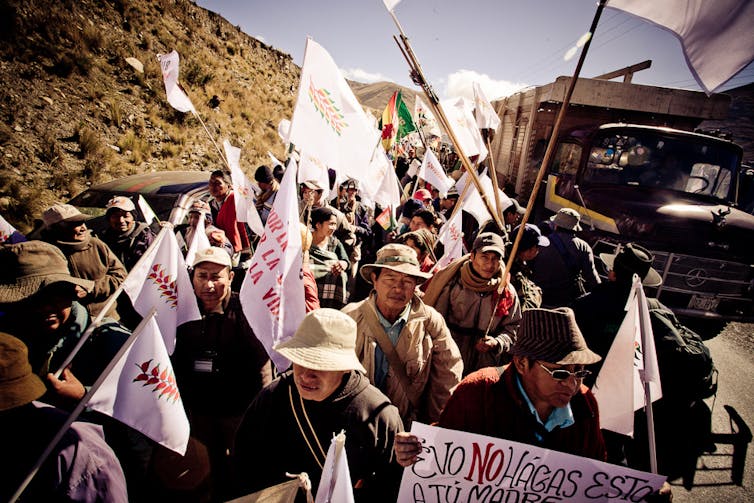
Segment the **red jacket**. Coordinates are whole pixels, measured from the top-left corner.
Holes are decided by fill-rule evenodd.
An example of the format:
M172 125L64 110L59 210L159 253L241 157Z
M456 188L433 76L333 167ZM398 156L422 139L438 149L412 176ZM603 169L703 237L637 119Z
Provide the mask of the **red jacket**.
M250 243L243 223L237 221L235 204L234 199L234 194L232 191L223 202L217 215L214 225L223 230L233 246L235 252L250 248Z
M596 400L588 388L582 385L580 392L570 401L575 423L568 427L547 432L531 413L525 399L520 393L515 378L516 372L513 365L506 365L501 375L499 367L483 368L466 376L458 386L448 402L440 418L439 426L533 445L602 461L606 461L606 448L599 424L599 416ZM535 431L543 437L541 441L536 437Z

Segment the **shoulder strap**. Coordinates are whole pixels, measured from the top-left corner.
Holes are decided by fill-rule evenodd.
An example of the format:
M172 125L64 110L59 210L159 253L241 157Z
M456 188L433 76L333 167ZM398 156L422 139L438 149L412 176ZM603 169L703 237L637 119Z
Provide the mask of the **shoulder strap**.
M383 352L388 359L389 365L400 382L404 390L409 401L414 409L418 410L416 400L409 394L410 384L405 369L405 364L398 355L392 342L387 335L382 325L379 321L373 308L370 304L365 314L365 319L370 330L374 335L377 342Z
M565 246L560 237L554 232L548 236L551 242L555 247L558 252L564 260L567 266L571 272L577 272L578 267L574 259L565 247Z

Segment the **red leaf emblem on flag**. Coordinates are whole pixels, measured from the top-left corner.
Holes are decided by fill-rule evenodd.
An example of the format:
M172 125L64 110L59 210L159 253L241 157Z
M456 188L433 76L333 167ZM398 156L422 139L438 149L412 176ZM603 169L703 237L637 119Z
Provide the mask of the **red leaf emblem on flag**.
M344 115L336 105L330 94L330 92L323 88L316 88L310 76L308 95L316 110L320 113L322 117L333 130L336 134L341 135L343 129L349 125L344 120Z
M164 300L173 309L177 308L178 301L178 297L176 289L176 281L165 273L164 267L160 264L156 264L152 266L151 272L146 276L153 281Z
M158 392L158 399L164 398L169 401L175 402L181 399L171 367L167 366L160 371L160 362L151 367L153 360L151 359L135 366L141 371L135 377L132 382L143 382L142 387L153 386L152 392Z

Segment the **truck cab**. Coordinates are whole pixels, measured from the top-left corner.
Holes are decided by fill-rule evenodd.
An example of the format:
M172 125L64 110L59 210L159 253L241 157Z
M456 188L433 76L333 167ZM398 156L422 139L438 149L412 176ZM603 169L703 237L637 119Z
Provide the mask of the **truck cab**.
M582 216L583 237L595 247L595 253L611 251L622 242L638 242L655 253L654 267L663 275L663 285L647 291L681 315L708 319L754 321L754 250L751 244L754 234L754 217L746 206L751 200L752 171L741 169L742 148L729 141L711 136L663 127L615 123L594 127L575 128L560 137L556 152L549 166L546 185L540 192L540 207L554 213L562 207L574 207Z

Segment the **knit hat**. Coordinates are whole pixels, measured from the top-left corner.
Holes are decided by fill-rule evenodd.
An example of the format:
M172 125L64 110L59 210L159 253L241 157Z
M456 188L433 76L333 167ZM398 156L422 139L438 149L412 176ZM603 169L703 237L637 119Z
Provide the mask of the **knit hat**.
M656 287L661 285L663 281L658 271L651 267L654 258L652 253L644 247L629 242L628 244L620 248L618 252L614 254L608 254L604 253L599 255L600 259L604 262L608 270L619 270L632 274L637 274L641 279L643 285L650 287Z
M292 362L312 370L329 371L339 371L356 370L366 373L355 352L357 329L356 322L349 316L337 310L328 308L322 308L311 311L307 314L292 338L276 345L273 349Z
M583 336L577 324L573 310L569 308L548 309L535 308L524 310L518 330L517 338L511 349L511 354L560 365L587 365L600 361L601 357L589 349Z
M94 281L70 276L67 259L58 248L45 242L32 240L0 248L0 303L9 303L21 301L35 294L43 288L57 282L64 282L80 286L87 291L91 291L94 286Z
M502 259L505 255L505 245L501 236L492 232L483 232L478 235L474 241L472 248L472 251L477 252L484 252L493 251L499 254Z
M257 182L268 183L268 184L272 182L274 178L272 169L265 165L261 165L256 169L254 177Z
M43 212L42 218L44 225L49 228L56 224L63 222L83 222L93 217L83 214L75 207L69 204L55 204Z
M422 272L419 265L416 253L413 249L403 244L391 243L378 250L375 263L363 265L360 270L361 275L367 282L371 283L371 274L377 268L382 268L405 274L423 280L428 279L432 274Z
M46 392L46 388L38 376L33 373L28 358L28 349L22 341L8 334L0 332L0 412L25 405L39 398Z
M123 196L115 196L110 199L106 205L107 213L112 209L118 209L129 212L135 211L135 206L133 202L130 198Z
M579 223L581 216L577 211L571 208L562 208L554 215L550 219L556 227L562 228L575 231L579 231L582 229Z

